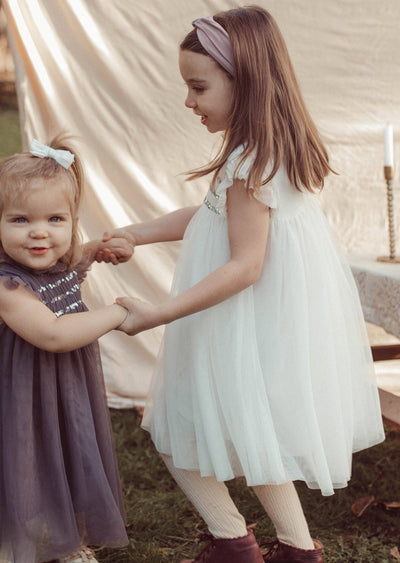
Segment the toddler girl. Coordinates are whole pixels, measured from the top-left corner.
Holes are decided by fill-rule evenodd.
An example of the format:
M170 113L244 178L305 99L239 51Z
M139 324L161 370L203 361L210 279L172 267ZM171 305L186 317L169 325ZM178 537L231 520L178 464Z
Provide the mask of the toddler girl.
M17 154L2 161L0 167L0 560L15 563L32 563L53 560L78 563L97 560L86 545L121 546L127 544L123 504L98 348L96 338L120 326L126 316L126 309L115 304L89 313L82 301L79 287L94 256L105 245L100 241L90 242L81 250L78 238L78 212L83 186L82 166L62 138L58 136L49 147L33 141L30 153ZM113 253L120 258L131 251L125 239L112 239Z
M207 165L191 173L191 179L213 173L209 190L200 208L185 208L156 220L114 231L112 236L125 236L137 245L184 238L170 300L158 307L129 298L117 300L133 312L130 335L166 323L163 351L142 425L149 431L170 472L203 517L214 539L192 562L234 563L322 561L322 545L311 538L293 482L299 480L329 496L336 488L345 487L350 478L352 453L383 441L384 436L372 361L356 287L349 268L339 255L316 196L330 170L327 153L303 101L283 38L274 20L266 10L255 6L235 9L193 21L194 28L180 44L179 68L189 91L185 103L211 133L224 132L220 153ZM223 481L244 475L274 524L278 539L262 553L231 498Z

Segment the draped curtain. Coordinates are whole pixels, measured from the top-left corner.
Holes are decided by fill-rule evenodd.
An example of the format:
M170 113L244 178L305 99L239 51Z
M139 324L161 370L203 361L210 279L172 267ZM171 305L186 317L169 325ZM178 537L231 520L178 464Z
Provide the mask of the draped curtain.
M15 66L23 143L26 149L33 137L45 142L60 131L71 133L86 168L86 193L80 219L84 240L101 237L103 231L134 222L147 220L180 207L201 203L207 188L208 179L187 183L182 173L206 163L219 145L220 137L209 135L196 117L184 107L185 89L177 67L178 44L189 30L193 19L241 5L231 0L147 0L3 0ZM383 179L383 129L387 122L393 123L395 132L395 159L399 160L400 90L400 1L393 0L258 0L258 4L271 11L284 34L307 105L327 145L333 167L338 174L327 179L322 202L339 242L347 252L374 255L387 253L387 226L385 186ZM130 263L118 266L95 263L84 287L84 298L90 309L112 302L117 295L132 295L157 303L167 298L180 242L139 247ZM132 337L114 331L100 339L109 405L123 407L144 404L163 328ZM399 172L395 170L395 212L399 229Z

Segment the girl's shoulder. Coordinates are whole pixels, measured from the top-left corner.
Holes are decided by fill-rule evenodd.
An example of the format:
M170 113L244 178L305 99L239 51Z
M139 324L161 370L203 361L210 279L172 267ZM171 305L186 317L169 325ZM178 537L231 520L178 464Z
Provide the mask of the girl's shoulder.
M0 287L1 293L0 300L7 300L7 298L9 291L15 290L21 287L28 291L29 293L38 297L38 288L40 287L41 283L33 273L17 263L2 261L0 264ZM6 304L6 301L2 302Z
M248 175L249 170L254 157L250 155L244 158L244 152L245 148L244 145L240 145L234 149L228 157L223 167L219 171L217 178L217 183L220 184L219 189L225 190L225 189L230 187L235 179L242 179L246 180Z
M220 176L220 188L225 189L229 188L235 180L247 180L250 170L255 158L255 154L251 153L245 156L245 145L241 144L232 151L227 160L225 165L222 170ZM277 208L277 198L273 179L256 190L251 185L249 188L252 192L253 196L267 206L273 208ZM267 178L271 169L271 165L267 165L264 176Z
M29 282L29 277L22 267L17 264L9 263L5 261L0 261L0 312L3 311L3 307L8 308L10 297L10 292L19 288L22 287L31 294L35 294L34 286ZM0 326L4 324L3 320L0 315Z
M31 276L27 270L18 264L16 263L5 261L0 261L0 276L3 280L4 284L8 285L12 285L13 281L17 282L17 280L23 285L29 285L29 280Z
M232 175L236 172L239 177L247 176L250 167L254 160L254 155L255 154L251 153L244 158L245 149L246 149L245 145L241 144L232 151L228 157L226 164L226 172L228 175Z

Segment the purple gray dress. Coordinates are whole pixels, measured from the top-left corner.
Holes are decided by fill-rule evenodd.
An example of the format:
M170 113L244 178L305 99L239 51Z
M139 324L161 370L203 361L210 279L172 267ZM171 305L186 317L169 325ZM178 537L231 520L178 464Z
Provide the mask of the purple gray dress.
M125 527L124 509L98 347L95 343L67 353L52 353L41 350L16 335L5 323L0 323L0 560L6 551L11 551L13 563L34 563L59 558L75 551L82 545L118 547L128 543ZM58 316L87 310L81 299L80 284L86 273L86 266L80 265L70 272L61 262L47 272L35 272L14 263L0 263L0 277L11 289L22 284Z

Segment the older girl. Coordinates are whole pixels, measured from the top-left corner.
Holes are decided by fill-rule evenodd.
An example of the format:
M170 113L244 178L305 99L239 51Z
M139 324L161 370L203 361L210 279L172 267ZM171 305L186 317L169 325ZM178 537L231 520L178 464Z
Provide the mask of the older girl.
M179 68L188 90L186 104L210 133L223 132L223 146L213 161L191 175L191 179L212 173L211 185L201 207L183 209L159 219L113 232L140 244L184 238L170 300L159 307L126 298L117 301L132 310L131 334L167 323L164 344L154 386L142 424L150 433L169 470L203 517L214 539L193 561L213 563L255 563L264 560L280 562L322 562L321 543L312 540L293 482L299 479L328 496L337 488L345 487L351 476L352 452L378 444L384 437L373 365L356 288L350 270L339 255L316 196L330 170L327 153L303 101L282 35L270 13L258 7L245 7L193 21L194 28L180 44ZM244 475L276 527L277 539L263 554L231 499L223 481Z

